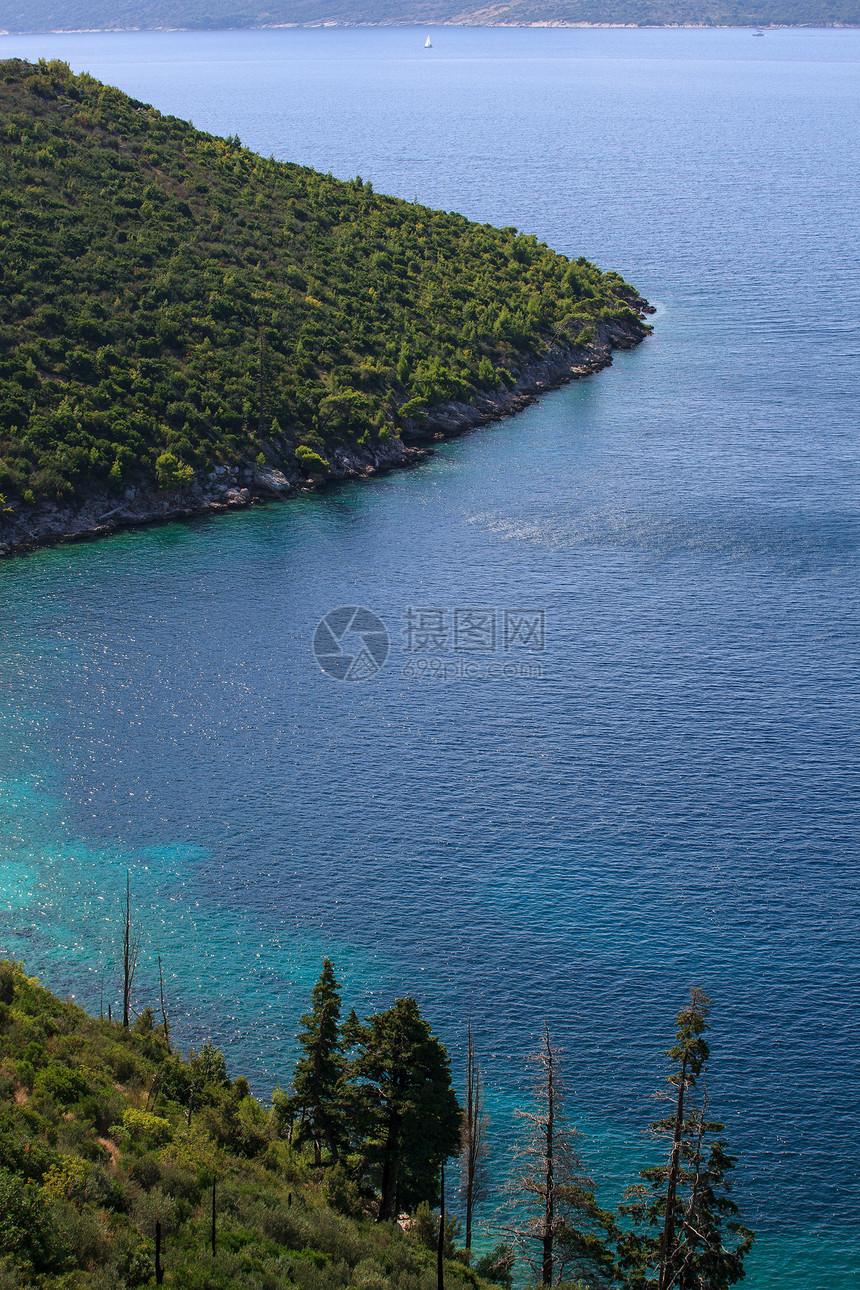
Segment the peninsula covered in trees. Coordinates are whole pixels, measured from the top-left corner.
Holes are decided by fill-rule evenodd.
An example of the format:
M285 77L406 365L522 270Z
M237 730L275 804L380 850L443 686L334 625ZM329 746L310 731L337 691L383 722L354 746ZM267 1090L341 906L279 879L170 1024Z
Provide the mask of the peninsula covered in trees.
M532 1092L522 1113L523 1135L503 1178L488 1170L483 1082L470 1028L461 1107L445 1049L410 997L361 1021L352 1009L345 1017L334 969L327 959L301 1024L298 1059L290 1089L275 1089L268 1105L253 1097L246 1078L230 1078L223 1055L211 1041L182 1058L166 1004L131 1011L127 1021L89 1017L72 1002L62 1002L14 964L0 961L0 1287L4 1290L122 1290L156 1283L192 1290L340 1290L478 1290L520 1282L580 1290L723 1290L741 1280L753 1235L737 1221L728 1177L734 1164L704 1094L709 1002L698 989L678 1015L669 1061L667 1113L651 1127L666 1143L615 1214L599 1205L578 1154L566 1107L562 1056L546 1028L537 1041ZM474 1216L501 1241L481 1254L471 1247ZM466 1244L450 1201L468 1215Z
M244 501L415 460L422 451L404 443L480 423L522 405L534 391L606 365L612 347L634 345L646 335L645 301L617 274L555 253L535 238L378 194L361 178L345 181L256 155L234 138L216 139L57 62L35 64L0 62L0 495L0 548L24 544L28 534L99 531L100 525Z

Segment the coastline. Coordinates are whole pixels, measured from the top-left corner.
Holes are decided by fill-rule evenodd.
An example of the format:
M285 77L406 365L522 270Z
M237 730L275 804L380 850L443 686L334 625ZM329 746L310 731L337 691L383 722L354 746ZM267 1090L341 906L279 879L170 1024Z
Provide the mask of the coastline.
M184 490L162 491L152 484L129 487L121 499L105 490L69 503L12 504L10 511L0 514L0 557L8 557L45 547L100 538L130 528L238 510L273 501L285 501L335 484L366 479L397 469L414 468L433 454L433 444L457 437L472 430L516 414L545 393L611 366L613 350L635 348L649 333L642 323L596 323L596 339L584 348L554 348L526 363L514 385L479 394L469 403L453 402L433 408L427 418L406 420L399 436L371 447L348 445L330 451L328 474L306 476L294 465L258 469L250 464L215 468ZM631 302L641 315L655 311L642 299Z
M680 30L856 30L860 24L848 22L809 22L795 23L773 22L748 23L680 22L655 23L633 22L567 22L549 19L529 22L477 21L464 18L436 20L423 23L416 19L380 22L355 22L322 19L306 22L284 23L262 23L231 28L121 26L82 28L64 28L0 29L0 37L46 35L83 35L161 32L194 32L209 33L214 30L238 31L312 30L321 29L431 28L460 27L488 29L496 28L529 30L540 29L575 30L579 29Z

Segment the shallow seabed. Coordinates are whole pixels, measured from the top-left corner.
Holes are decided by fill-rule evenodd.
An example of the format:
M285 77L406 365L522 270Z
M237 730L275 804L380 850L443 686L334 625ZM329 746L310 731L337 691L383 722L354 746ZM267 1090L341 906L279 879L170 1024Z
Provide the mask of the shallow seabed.
M423 30L3 37L0 55L58 56L210 131L239 134L253 148L537 235L558 249L618 269L658 306L654 337L599 376L554 394L516 419L442 448L427 467L283 506L35 554L2 565L3 949L92 1007L115 997L119 899L127 867L146 928L146 986L160 952L186 1041L211 1033L263 1092L288 1078L297 1019L324 952L334 956L350 1002L368 1010L413 991L459 1061L470 1010L491 1088L496 1180L524 1086L524 1060L545 1017L566 1051L572 1113L583 1129L582 1154L604 1197L612 1200L653 1150L643 1136L674 1014L694 981L714 996L711 1096L739 1158L738 1200L759 1237L746 1283L753 1290L843 1290L859 1284L858 1183L858 449L851 397L857 374L857 32L543 31L437 29L426 52ZM316 621L339 604L366 604L389 628L390 656L375 678L351 686L321 673L310 649ZM411 652L409 608L437 611L433 647ZM458 638L482 649L454 652L454 629L480 610L484 634ZM503 640L514 610L546 634Z

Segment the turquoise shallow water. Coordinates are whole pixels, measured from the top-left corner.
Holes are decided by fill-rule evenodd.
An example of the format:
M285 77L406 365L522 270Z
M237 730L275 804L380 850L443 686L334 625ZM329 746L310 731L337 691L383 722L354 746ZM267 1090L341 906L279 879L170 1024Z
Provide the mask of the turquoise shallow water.
M545 1016L564 1044L585 1162L610 1198L649 1156L643 1136L674 1013L694 980L715 997L712 1092L737 1152L744 1217L761 1234L746 1283L756 1290L841 1290L858 1284L858 732L857 281L857 32L634 32L441 30L425 58L422 32L353 31L0 38L0 54L62 56L143 98L266 151L545 237L554 247L619 269L658 305L655 336L596 378L553 394L514 420L442 448L426 467L284 506L36 554L0 567L5 692L0 729L3 949L92 1006L115 996L119 897L127 867L149 926L142 992L160 952L186 1040L213 1033L264 1092L289 1073L295 1023L323 953L331 952L359 1009L414 991L457 1057L471 1008L492 1091L495 1175L500 1178L527 1053ZM315 622L335 606L358 602L382 616L392 639L389 659L375 679L350 687L320 673L310 648ZM473 675L420 670L406 647L409 607L437 611L451 646L455 612L496 611L497 642L473 656ZM506 610L544 612L545 649L502 648Z

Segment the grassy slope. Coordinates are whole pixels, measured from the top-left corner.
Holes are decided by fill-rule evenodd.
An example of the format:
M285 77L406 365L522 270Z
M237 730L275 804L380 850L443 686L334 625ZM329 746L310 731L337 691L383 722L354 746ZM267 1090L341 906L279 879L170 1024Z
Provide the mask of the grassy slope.
M159 1220L166 1235L166 1285L203 1290L270 1290L291 1285L303 1290L335 1290L348 1285L370 1290L436 1290L435 1255L412 1233L343 1213L356 1207L347 1189L327 1196L308 1160L292 1150L282 1136L277 1115L249 1096L247 1082L220 1077L217 1058L199 1057L192 1065L168 1054L161 1031L125 1032L119 1025L93 1019L72 1004L62 1002L12 965L0 961L0 1290L37 1285L47 1290L111 1290L153 1284L154 1223ZM458 1262L447 1265L446 1284L453 1290L474 1290L484 1284ZM215 1258L209 1249L212 1177L217 1178L218 1238ZM196 1109L189 1128L185 1109L193 1079Z
M11 60L0 65L0 491L23 500L57 499L152 478L164 453L164 486L214 464L264 457L272 465L304 457L313 467L333 444L383 442L397 434L405 414L498 386L554 340L570 343L602 318L639 328L633 287L581 260L573 264L532 238L376 194L359 180L346 182L257 156L234 139L215 139L58 63L33 65Z

